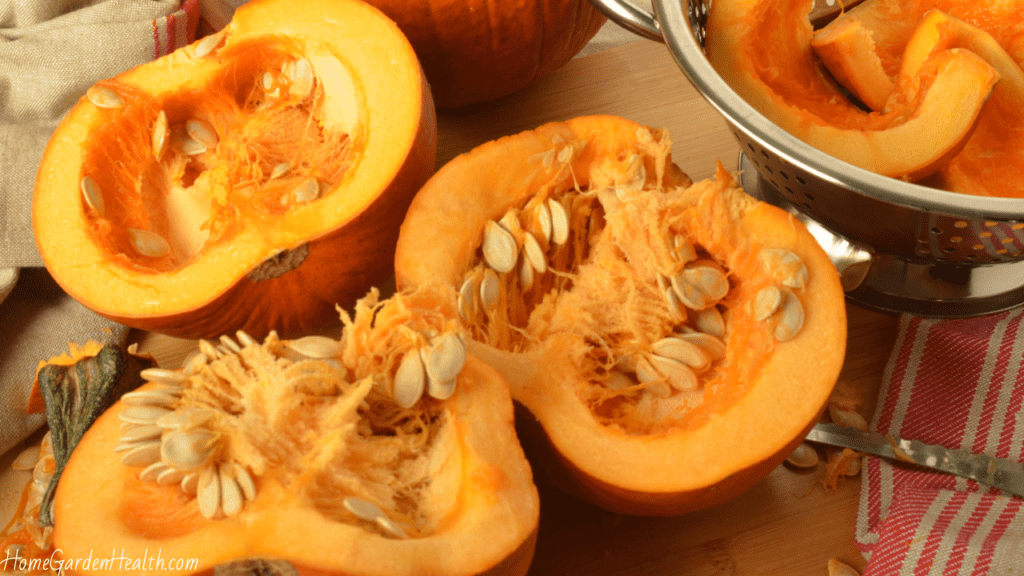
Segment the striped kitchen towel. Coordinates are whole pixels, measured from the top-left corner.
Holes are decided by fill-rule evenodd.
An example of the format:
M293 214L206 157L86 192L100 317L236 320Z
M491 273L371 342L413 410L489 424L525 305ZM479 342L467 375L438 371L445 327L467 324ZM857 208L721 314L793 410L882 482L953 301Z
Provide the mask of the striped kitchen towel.
M894 351L887 365L878 404L871 426L875 431L953 448L959 448L1024 463L1024 309L1019 309L974 319L938 320L903 315ZM957 575L1024 575L1024 498L960 477L918 469L870 457L866 459L859 504L856 533L857 544L869 561L863 576L918 575L952 576Z

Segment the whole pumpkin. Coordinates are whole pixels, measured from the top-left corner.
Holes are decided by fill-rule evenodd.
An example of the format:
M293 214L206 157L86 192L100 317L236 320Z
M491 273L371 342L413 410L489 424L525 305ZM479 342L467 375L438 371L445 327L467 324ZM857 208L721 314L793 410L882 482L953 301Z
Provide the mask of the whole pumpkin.
M367 0L395 21L411 42L424 68L438 108L451 108L494 100L523 88L566 63L582 49L607 19L587 0Z

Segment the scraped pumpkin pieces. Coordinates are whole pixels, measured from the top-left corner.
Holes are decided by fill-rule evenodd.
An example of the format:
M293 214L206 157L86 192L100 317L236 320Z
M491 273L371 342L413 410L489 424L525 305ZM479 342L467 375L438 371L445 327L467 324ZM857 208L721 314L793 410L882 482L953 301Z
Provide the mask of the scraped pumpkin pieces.
M469 333L468 350L495 366L509 382L514 398L528 409L554 453L550 460L572 477L571 491L613 510L647 514L673 514L708 506L739 493L784 460L822 409L841 366L845 339L845 314L836 271L810 235L789 216L744 194L721 166L716 179L693 183L671 160L669 135L619 118L596 115L553 124L483 145L445 165L418 194L403 225L396 256L396 277L400 288L446 283ZM433 223L454 208L462 215L454 230L438 231ZM784 425L766 424L765 414L785 414Z
M777 9L764 10L762 0L727 0L713 4L707 26L707 51L709 59L726 81L751 105L783 129L811 145L839 159L880 174L915 181L936 172L967 143L986 99L999 77L992 67L971 53L953 49L932 55L927 66L915 71L913 76L896 82L893 94L865 94L871 100L887 99L889 110L883 114L866 113L851 101L828 78L810 48L813 32L808 17L812 2L804 0L787 2ZM845 54L870 43L862 35L852 33L840 37L856 39L856 46L846 48ZM857 74L844 68L836 71L839 77ZM875 60L869 59L858 68L871 70ZM876 75L861 81L872 82Z
M321 331L335 318L334 305L351 306L371 286L387 279L399 222L413 194L434 170L436 118L431 97L413 48L391 20L366 3L348 0L332 3L327 11L310 11L294 0L270 0L241 7L224 30L91 87L58 126L41 164L33 202L34 231L43 261L59 284L72 296L98 313L130 326L190 338L214 338L241 328L261 339L272 329L288 337Z
M318 335L285 340L272 333L261 342L242 332L213 341L200 340L198 352L179 369L152 368L141 372L148 384L127 394L93 426L74 455L58 488L54 543L69 556L102 544L139 552L157 543L163 552L199 559L198 572L251 557L285 560L294 567L330 574L370 572L402 574L411 572L523 574L530 562L538 516L537 492L512 426L512 405L505 384L493 370L466 354L462 326L444 298L426 291L396 295L382 302L375 291L358 302L354 316L343 312L344 331L340 340ZM427 549L461 551L440 557L423 554Z

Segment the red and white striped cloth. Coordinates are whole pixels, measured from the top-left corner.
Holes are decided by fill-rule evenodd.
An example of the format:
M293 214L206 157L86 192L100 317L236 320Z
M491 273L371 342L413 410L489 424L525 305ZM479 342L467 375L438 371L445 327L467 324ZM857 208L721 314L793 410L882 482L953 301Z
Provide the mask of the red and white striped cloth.
M893 355L889 359L871 428L879 432L953 448L959 448L1024 463L1024 308L984 317L959 320L935 320L903 315ZM866 460L858 513L856 538L859 548L869 560L864 576L912 575L917 576L970 576L1024 575L1024 498L960 477L901 466L870 456Z

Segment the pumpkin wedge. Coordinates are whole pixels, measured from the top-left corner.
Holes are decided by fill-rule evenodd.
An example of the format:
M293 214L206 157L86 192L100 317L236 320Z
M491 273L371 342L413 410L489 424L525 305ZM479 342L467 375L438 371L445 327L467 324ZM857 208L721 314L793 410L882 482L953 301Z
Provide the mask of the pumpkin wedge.
M612 511L668 516L710 506L741 493L783 461L822 412L843 363L846 336L844 298L836 270L808 231L786 212L748 197L721 166L715 179L694 183L671 161L669 135L614 116L590 116L554 123L482 145L444 165L417 195L402 226L396 256L396 281L404 289L441 283L451 289L469 336L468 351L493 365L508 381L514 398L525 410L520 421L528 456L565 489ZM439 220L452 223L443 232L435 225Z
M805 142L841 160L877 173L914 181L935 172L967 143L984 104L999 76L988 64L972 53L953 49L931 55L930 64L909 81L896 83L897 93L889 97L899 105L886 114L866 113L851 102L827 77L810 46L813 31L808 17L813 1L803 0L771 3L760 0L715 0L707 24L707 54L713 66L739 95L774 123Z
M430 93L412 47L392 21L364 2L341 0L313 8L297 0L260 0L241 6L227 28L157 60L96 84L68 113L49 142L37 176L33 210L36 241L46 267L68 293L95 312L131 326L188 338L213 337L242 328L259 338L274 329L285 335L311 334L336 318L335 305L351 306L371 286L388 279L397 230L412 195L434 170L436 122Z
M200 353L179 370L153 369L141 373L150 382L124 396L89 429L65 468L55 497L54 545L66 561L113 549L121 559L98 569L71 568L68 574L134 574L148 553L147 574L241 573L342 575L469 574L524 575L532 558L539 515L539 498L513 426L513 406L505 382L490 366L464 353L460 325L444 298L424 292L396 296L380 303L374 290L356 305L355 317L344 316L345 327L341 340L317 336L282 341L273 333L260 343L242 331L234 338L200 342ZM157 549L165 560L161 565L151 561Z

